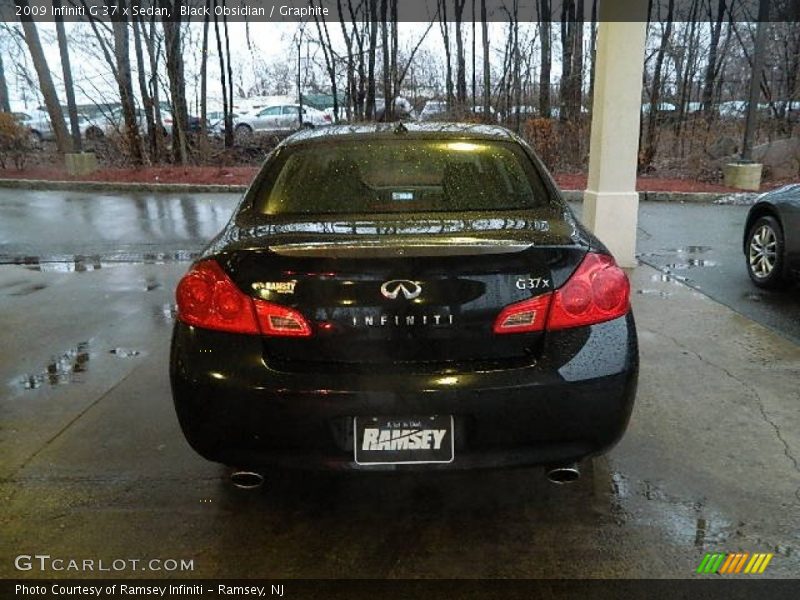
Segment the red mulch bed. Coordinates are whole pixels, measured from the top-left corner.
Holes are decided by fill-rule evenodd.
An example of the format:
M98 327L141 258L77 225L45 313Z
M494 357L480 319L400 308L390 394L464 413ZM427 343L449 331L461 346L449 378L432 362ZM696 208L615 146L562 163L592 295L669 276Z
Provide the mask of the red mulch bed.
M0 169L0 178L12 179L32 179L62 181L71 180L113 182L150 183L222 184L235 185L248 185L257 171L258 167L193 167L153 167L137 169L126 169L106 168L79 178L69 177L63 168L53 167L32 167L21 170L7 169ZM696 192L734 192L741 191L724 185L691 180L650 177L638 177L637 190L642 191ZM555 174L555 178L561 189L576 190L585 189L587 178L586 174ZM776 183L767 182L761 186L764 191L776 187Z

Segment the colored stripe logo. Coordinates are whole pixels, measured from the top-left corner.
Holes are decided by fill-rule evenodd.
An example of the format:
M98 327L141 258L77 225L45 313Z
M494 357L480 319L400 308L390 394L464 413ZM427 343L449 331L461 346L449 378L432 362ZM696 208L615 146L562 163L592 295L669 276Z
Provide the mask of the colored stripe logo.
M738 552L736 553L706 553L696 570L698 574L759 574L764 573L774 554L770 553L756 553Z

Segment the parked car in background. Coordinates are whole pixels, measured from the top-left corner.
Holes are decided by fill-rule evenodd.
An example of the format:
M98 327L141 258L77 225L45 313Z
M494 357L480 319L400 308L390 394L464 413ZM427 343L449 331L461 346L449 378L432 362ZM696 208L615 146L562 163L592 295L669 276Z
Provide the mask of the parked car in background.
M210 135L220 135L224 134L224 129L225 125L224 120L224 111L218 110L220 111L212 111L207 113L207 122L208 124L207 129ZM234 125L240 117L236 112L231 115Z
M419 121L426 121L433 120L444 116L447 112L447 104L445 101L435 100L428 100L419 115Z
M55 135L49 115L45 111L40 111L33 116L26 113L16 113L20 118L20 122L28 128L34 141L38 143L55 139ZM99 138L103 136L103 130L95 121L88 118L82 114L78 114L78 126L83 137L87 139ZM68 133L71 131L71 127L69 115L65 113L64 118Z
M170 358L172 396L182 430L192 447L205 458L233 466L235 484L257 486L264 470L274 466L371 471L465 469L546 465L549 479L562 484L578 478L577 460L609 450L626 430L637 387L638 347L628 280L605 247L575 217L530 146L504 128L484 125L408 123L404 126L347 125L302 132L287 138L272 152L224 231L208 246L179 283Z
M331 124L332 117L324 112L310 106L302 105L302 124L299 118L299 104L280 104L264 108L254 114L240 115L235 125L235 130L238 136L247 135L257 132L292 132L302 128L312 128Z
M800 279L800 184L792 184L762 195L750 209L745 223L743 246L748 274L755 285L762 288L777 289Z

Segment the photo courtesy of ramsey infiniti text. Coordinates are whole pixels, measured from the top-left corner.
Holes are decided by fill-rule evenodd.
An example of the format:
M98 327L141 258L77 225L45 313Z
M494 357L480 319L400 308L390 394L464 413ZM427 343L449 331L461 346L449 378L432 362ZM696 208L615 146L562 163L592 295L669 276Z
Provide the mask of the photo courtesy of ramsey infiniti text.
M371 470L486 468L541 465L555 482L578 478L578 460L608 451L624 433L633 407L638 375L638 350L628 279L604 246L575 219L540 160L520 138L500 126L380 124L316 128L287 137L269 156L223 231L215 238L178 284L170 370L173 398L182 429L191 446L204 457L258 477L271 467Z

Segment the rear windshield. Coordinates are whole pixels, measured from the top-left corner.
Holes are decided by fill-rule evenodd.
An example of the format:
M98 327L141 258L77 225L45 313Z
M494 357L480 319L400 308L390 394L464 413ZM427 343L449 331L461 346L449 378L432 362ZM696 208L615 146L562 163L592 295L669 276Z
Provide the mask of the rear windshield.
M256 193L255 206L260 212L271 215L473 211L480 210L513 210L534 208L549 204L547 191L530 159L517 144L491 141L444 141L406 139L370 141L350 140L285 147L269 165Z

